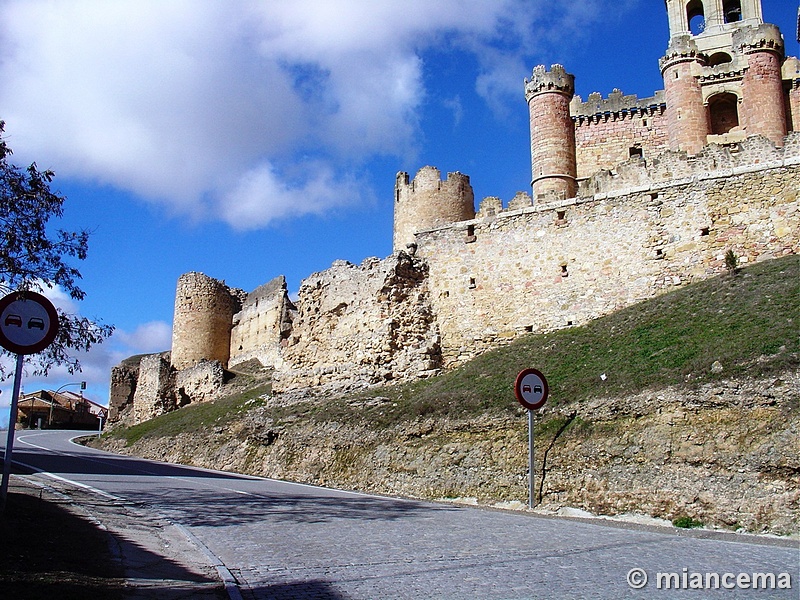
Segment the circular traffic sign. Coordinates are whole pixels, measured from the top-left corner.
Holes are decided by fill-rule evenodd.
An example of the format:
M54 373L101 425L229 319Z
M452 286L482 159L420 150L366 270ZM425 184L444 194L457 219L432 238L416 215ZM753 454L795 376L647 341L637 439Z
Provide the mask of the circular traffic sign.
M542 407L546 401L549 391L547 381L544 375L539 371L535 369L525 369L518 374L515 383L515 394L517 399L522 406L529 410L536 410Z
M38 353L51 344L54 340L58 331L58 314L52 303L45 297L35 292L27 291L23 292L19 291L10 294L0 299L0 345L11 352L24 355Z

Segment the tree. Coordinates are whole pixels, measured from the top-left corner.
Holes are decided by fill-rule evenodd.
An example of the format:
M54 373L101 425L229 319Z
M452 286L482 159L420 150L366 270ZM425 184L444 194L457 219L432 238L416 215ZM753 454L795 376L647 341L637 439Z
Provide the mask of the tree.
M82 300L86 294L76 283L81 277L80 271L64 260L70 257L83 261L87 256L89 232L85 230L70 232L48 226L51 219L62 217L65 197L51 191L50 185L55 175L51 170L40 171L34 162L24 170L10 163L9 158L12 153L3 136L5 123L0 120L0 295L19 290L40 290L59 287L76 300ZM70 351L86 351L112 334L114 327L76 315L67 314L59 309L59 330L56 340L45 350L34 357L35 375L46 375L49 369L57 365L66 365L70 373L80 371L80 361ZM0 380L8 376L0 363Z

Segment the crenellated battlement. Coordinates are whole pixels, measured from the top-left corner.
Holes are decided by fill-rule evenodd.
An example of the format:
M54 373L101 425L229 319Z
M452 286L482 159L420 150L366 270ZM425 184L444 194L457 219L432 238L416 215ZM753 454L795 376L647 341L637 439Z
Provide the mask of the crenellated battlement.
M783 56L785 49L785 45L783 37L779 29L775 24L763 23L757 26L738 29L732 34L732 46L738 52L744 54L761 51L771 51Z
M696 156L690 156L683 152L667 151L650 160L634 159L618 164L612 169L605 169L582 181L575 197L570 199L554 193L539 198L535 204L537 210L549 210L556 206L564 206L594 200L648 192L705 180L721 179L769 169L796 168L800 163L800 132L792 132L786 137L784 147L777 147L769 140L761 136L750 137L739 143L722 145L712 143ZM488 219L533 207L534 203L529 193L520 191L505 205L500 197L490 196L482 199L474 220ZM466 227L464 223L450 223L441 227Z
M666 69L678 63L691 62L697 62L703 65L707 64L708 56L704 53L700 51L695 40L689 35L675 36L671 39L665 55L659 59L659 65L663 75Z
M525 94L528 101L534 96L538 94L552 92L560 93L566 95L571 98L574 94L574 75L567 73L563 66L559 64L553 64L549 72L544 65L539 65L533 68L531 79L525 79Z
M574 123L578 126L611 118L620 119L659 115L664 112L666 105L663 90L657 91L654 96L640 99L635 95L625 95L620 89L614 89L607 98L596 92L590 94L585 103L579 95L574 96L570 105L570 110Z

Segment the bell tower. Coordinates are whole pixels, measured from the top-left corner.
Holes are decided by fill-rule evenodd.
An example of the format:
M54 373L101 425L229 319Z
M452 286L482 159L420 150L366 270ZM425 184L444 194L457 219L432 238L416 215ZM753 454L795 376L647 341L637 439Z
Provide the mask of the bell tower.
M669 22L670 38L668 49L660 64L665 87L670 148L696 155L710 140L724 143L740 140L747 136L763 135L780 147L787 132L787 110L782 78L782 66L785 57L782 35L775 25L763 23L761 0L665 0Z

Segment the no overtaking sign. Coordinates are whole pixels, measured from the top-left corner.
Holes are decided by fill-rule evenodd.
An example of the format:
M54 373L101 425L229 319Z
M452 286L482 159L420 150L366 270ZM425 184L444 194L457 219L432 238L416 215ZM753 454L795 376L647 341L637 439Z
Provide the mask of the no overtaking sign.
M17 291L0 299L0 346L17 355L13 390L9 415L9 424L3 460L3 472L0 484L0 511L5 509L11 467L15 427L17 420L17 408L23 365L23 356L40 352L53 342L58 332L58 314L52 303L42 295L31 291L21 292Z
M0 345L11 352L20 355L25 355L38 353L51 344L54 340L58 331L58 317L56 309L48 299L36 292L15 292L0 299Z

